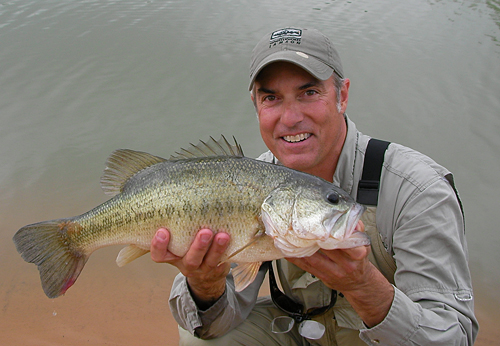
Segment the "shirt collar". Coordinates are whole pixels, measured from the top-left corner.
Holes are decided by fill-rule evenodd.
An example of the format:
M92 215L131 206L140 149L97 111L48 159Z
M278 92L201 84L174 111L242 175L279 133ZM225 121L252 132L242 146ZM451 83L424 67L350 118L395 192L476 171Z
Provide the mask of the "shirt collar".
M347 127L347 132L345 140L337 165L333 178L333 183L352 195L353 184L354 180L354 170L359 134L354 123L350 120L346 114L344 115Z

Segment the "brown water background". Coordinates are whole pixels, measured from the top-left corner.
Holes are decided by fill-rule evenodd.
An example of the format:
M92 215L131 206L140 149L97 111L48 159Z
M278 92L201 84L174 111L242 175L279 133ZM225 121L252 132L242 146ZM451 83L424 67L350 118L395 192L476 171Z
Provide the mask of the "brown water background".
M483 325L477 345L500 345L497 323L500 305L496 292L500 285L498 211L500 156L500 1L447 0L269 1L192 1L107 1L17 0L0 2L0 345L177 345L177 329L166 303L176 269L154 263L146 256L120 269L113 262L120 247L103 248L92 255L76 285L63 297L52 300L43 295L35 265L25 263L16 252L11 239L17 229L29 223L79 214L107 200L98 184L106 158L116 148L131 148L167 157L181 146L223 133L236 136L248 156L255 156L264 150L247 88L249 55L255 43L266 31L290 25L318 28L334 40L343 59L345 74L352 80L348 113L362 132L409 146L426 153L453 171L465 206L471 270L474 282L477 315Z

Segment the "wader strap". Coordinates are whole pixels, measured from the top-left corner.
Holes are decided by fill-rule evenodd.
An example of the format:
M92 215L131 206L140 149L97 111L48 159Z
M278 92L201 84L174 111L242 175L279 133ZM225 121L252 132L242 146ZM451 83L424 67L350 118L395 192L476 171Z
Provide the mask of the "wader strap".
M390 142L388 142L372 138L367 145L363 167L362 176L358 186L357 201L360 204L376 206L378 202L378 196L380 181L381 171L384 160L385 152Z
M384 158L386 150L391 142L371 138L368 143L364 159L362 176L358 186L357 202L369 206L363 215L366 228L366 232L370 237L372 241L371 248L372 250L369 255L370 260L382 273L387 278L390 283L394 284L394 274L396 270L396 262L390 253L386 250L376 226L376 207L378 203L378 197L380 186L381 171L383 166Z

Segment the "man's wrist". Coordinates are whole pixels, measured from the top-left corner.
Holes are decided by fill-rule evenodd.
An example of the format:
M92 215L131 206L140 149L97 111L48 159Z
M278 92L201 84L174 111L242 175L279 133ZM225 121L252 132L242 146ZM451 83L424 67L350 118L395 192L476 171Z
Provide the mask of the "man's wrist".
M205 288L201 288L196 285L191 284L189 279L187 279L187 286L190 292L191 296L199 309L199 310L203 311L208 310L211 306L215 304L225 292L226 287L225 280L223 282L211 285Z
M395 296L394 288L376 268L372 273L374 274L368 282L368 286L363 287L353 292L342 292L362 319L366 326L370 328L375 326L384 320L390 309Z

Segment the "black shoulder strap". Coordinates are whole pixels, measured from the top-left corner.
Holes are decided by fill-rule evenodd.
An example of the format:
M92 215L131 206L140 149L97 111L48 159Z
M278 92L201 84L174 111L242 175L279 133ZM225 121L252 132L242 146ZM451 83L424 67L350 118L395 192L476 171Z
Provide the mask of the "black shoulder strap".
M371 138L367 146L364 160L362 176L358 186L357 198L357 202L361 204L376 206L378 202L378 196L380 181L381 171L384 160L385 152L390 143L388 142Z

